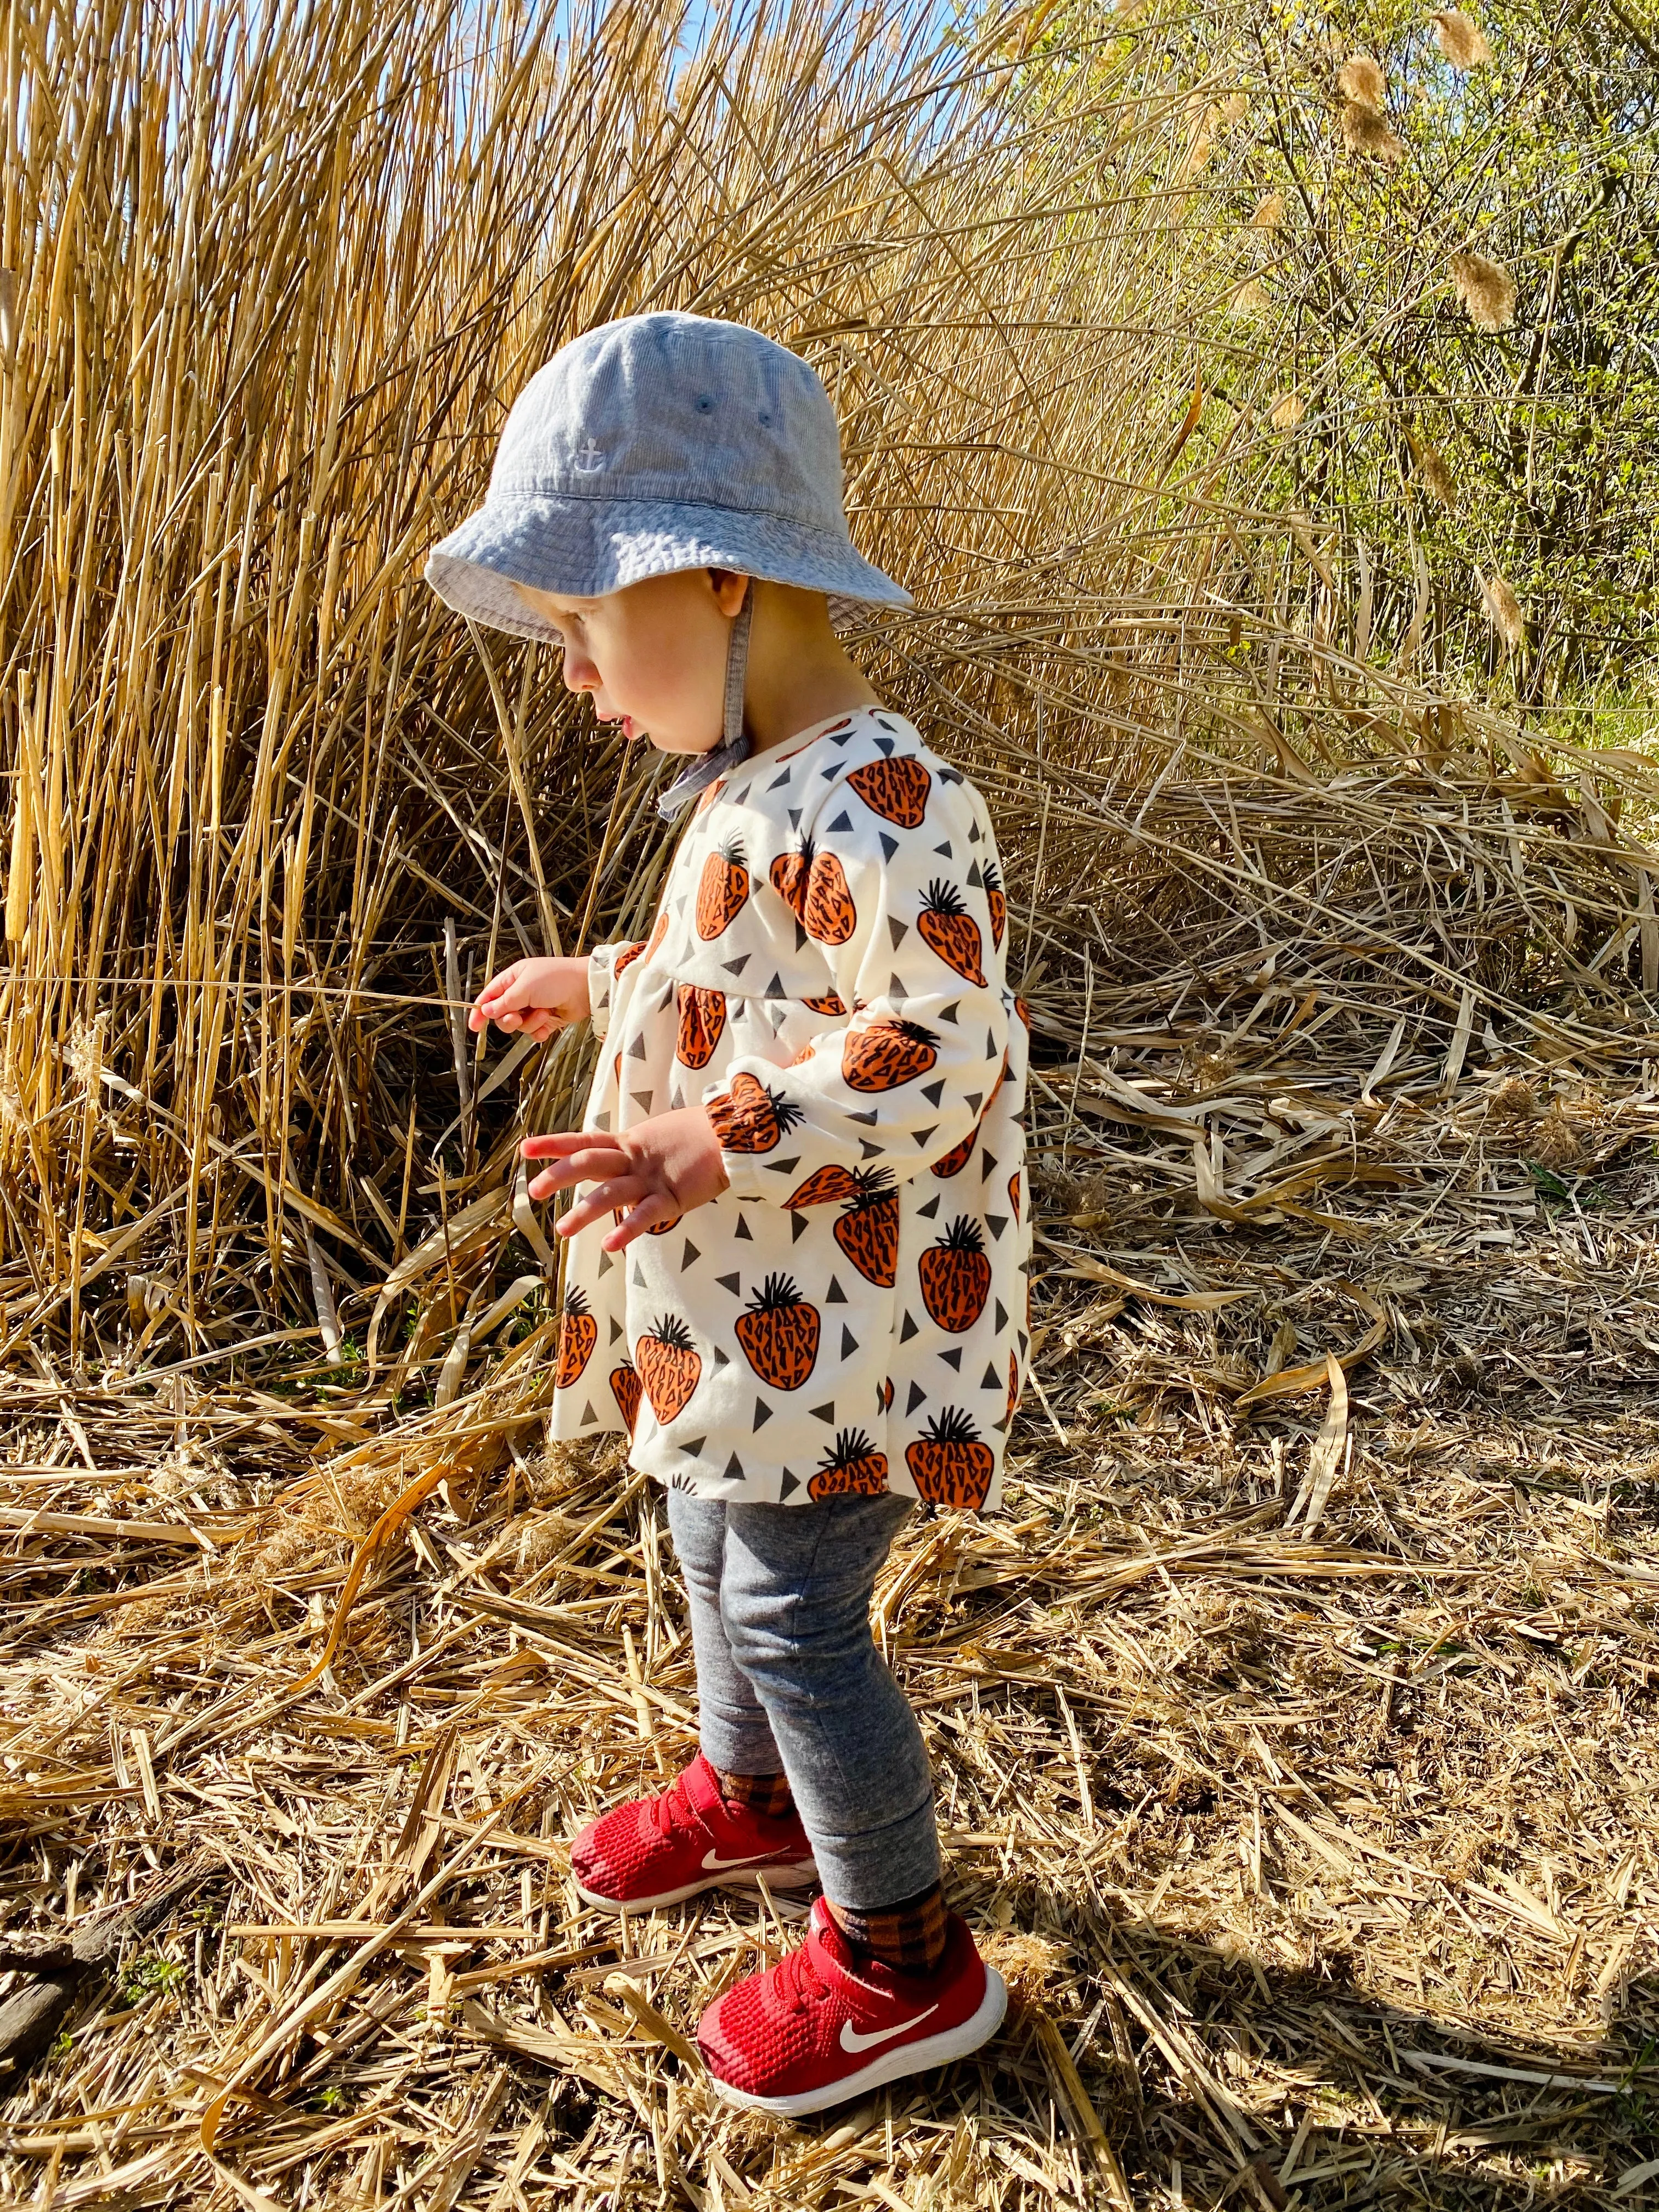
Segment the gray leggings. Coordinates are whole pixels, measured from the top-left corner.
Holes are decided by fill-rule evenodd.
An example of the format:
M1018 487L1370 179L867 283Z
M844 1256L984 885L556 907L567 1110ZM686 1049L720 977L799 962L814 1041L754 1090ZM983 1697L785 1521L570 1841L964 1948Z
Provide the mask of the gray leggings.
M670 1489L667 1514L690 1605L700 1705L701 1750L713 1766L732 1774L786 1774L830 1902L866 1911L914 1897L939 1878L940 1861L927 1758L917 1721L872 1640L868 1616L872 1585L911 1503L894 1497L837 1497L805 1506L725 1504Z

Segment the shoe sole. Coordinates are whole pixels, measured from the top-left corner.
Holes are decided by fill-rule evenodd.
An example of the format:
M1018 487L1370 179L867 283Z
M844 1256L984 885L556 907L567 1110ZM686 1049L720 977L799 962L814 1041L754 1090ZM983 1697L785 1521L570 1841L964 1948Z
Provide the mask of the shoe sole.
M737 2089L708 2069L708 2079L716 2094L729 2103L786 2118L803 2117L858 2098L901 2078L941 2066L968 2055L987 2042L1000 2029L1007 2011L1007 1989L997 1971L988 1966L986 1995L974 2014L953 2029L891 2049L860 2070L822 2087L787 2097L768 2097Z
M572 1876L573 1886L582 1900L592 1908L621 1917L645 1914L683 1902L696 1896L722 1887L758 1888L757 1876L763 1876L769 1887L784 1891L816 1887L818 1878L815 1861L811 1859L710 1875L684 1887L647 1898L614 1899L590 1890Z

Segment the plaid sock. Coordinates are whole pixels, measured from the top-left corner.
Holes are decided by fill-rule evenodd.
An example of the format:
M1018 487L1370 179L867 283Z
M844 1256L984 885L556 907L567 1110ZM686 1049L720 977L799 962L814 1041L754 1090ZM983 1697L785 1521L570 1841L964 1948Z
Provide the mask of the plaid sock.
M946 1911L942 1885L937 1881L921 1893L895 1905L867 1910L830 1905L830 1911L850 1947L900 1972L925 1975L939 1969L946 1948Z
M745 1809L763 1817L781 1818L791 1812L793 1802L789 1784L785 1775L742 1775L715 1769L718 1787L724 1802L733 1809Z

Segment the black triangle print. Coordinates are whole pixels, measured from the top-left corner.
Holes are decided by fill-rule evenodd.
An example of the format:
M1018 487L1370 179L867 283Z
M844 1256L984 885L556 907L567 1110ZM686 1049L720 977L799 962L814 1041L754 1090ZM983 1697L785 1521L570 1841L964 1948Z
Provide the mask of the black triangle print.
M741 1277L739 1272L734 1271L730 1273L715 1279L717 1285L734 1296L741 1294Z
M866 1161L873 1158L880 1157L886 1149L881 1142L869 1139L860 1138L861 1158Z
M966 880L969 888L978 889L982 887L982 880L978 862L975 860L970 866Z
M738 1215L735 1222L733 1232L735 1237L752 1242L752 1233L746 1221L742 1216Z
M799 1479L785 1468L782 1473L780 1491L780 1502L786 1500L796 1491L802 1486Z
M731 1364L728 1356L717 1343L712 1348L712 1355L714 1368L718 1371Z
M853 826L847 812L844 809L839 817L828 826L831 833L849 833Z
M981 1388L988 1389L1000 1389L1003 1386L1003 1378L1000 1376L994 1363L988 1363L982 1380Z
M927 1127L913 1133L914 1138L919 1147L924 1147L936 1132L937 1125L931 1125Z
M591 1401L586 1401L580 1418L584 1425L595 1424L598 1418L592 1407Z
M629 1048L629 1055L635 1059L643 1060L647 1055L647 1045L644 1035L641 1033Z
M839 1283L838 1279L832 1275L824 1296L826 1304L832 1303L843 1304L847 1303L845 1293Z
M959 1002L953 1002L951 1006L939 1009L938 1018L941 1020L947 1020L954 1024L957 1024Z
M798 807L788 809L788 817L792 829L799 830L803 810Z
M890 757L896 749L895 744L891 737L883 737L874 740L878 749L885 756ZM884 723L884 728L891 726Z
M904 987L901 979L894 973L890 973L887 995L890 1000L896 1003L902 1003L905 997Z
M969 832L969 842L979 843L981 840L981 833L978 824L975 821L970 824Z
M890 861L898 848L899 841L884 830L878 833L879 840L886 860Z
M611 1254L601 1249L596 1273L597 1276L602 1277L608 1273L614 1263L613 1257Z
M914 1413L918 1406L926 1402L927 1394L919 1382L912 1378L909 1386L905 1410L907 1416Z
M631 1279L634 1287L646 1288L646 1279L636 1258Z
M799 1242L800 1237L811 1226L808 1216L799 1211L793 1211L790 1215L792 1235L792 1244Z
M791 771L787 769L774 779L766 787L769 793L786 787L791 780Z
M939 1104L945 1085L944 1078L922 1087L921 1094L934 1109Z
M874 1126L879 1118L879 1109L872 1109L866 1111L849 1111L848 1116L849 1120L867 1126Z
M929 1201L918 1206L915 1210L920 1218L931 1218L937 1215L944 1194L937 1192Z
M753 955L746 953L733 960L721 963L726 971L734 975L739 975L747 965Z
M947 840L934 848L936 854L948 859L954 859L953 845ZM970 881L975 880L970 878Z
M677 1110L682 1109L685 1103L683 1090L677 1080L672 1085L671 1091L671 1106Z
M706 1437L701 1436L696 1438L685 1440L679 1448L685 1455L692 1457L699 1456L707 1440Z
M610 1334L609 1342L613 1344L623 1335L624 1332L622 1325L613 1315L610 1318Z
M904 1316L900 1333L900 1342L908 1341L919 1333L918 1326L911 1315L908 1311Z
M654 1091L651 1090L629 1093L633 1102L646 1113L649 1113L654 1097Z
M999 1240L1007 1224L1007 1217L987 1213L984 1218L994 1238Z
M790 1158L766 1164L769 1171L783 1174L789 1174L799 1167L799 1156L793 1156Z
M982 1092L976 1091L969 1094L964 1094L964 1103L971 1112L978 1114L983 1096Z
M772 1416L772 1409L763 1401L757 1401L753 1422L753 1431L757 1431Z
M1026 1353L1029 1343L1028 1331L1023 1327L1017 1332L1019 1352L1023 1357Z
M996 1168L997 1161L988 1144L981 1147L981 1180L988 1179Z
M960 1344L940 1354L944 1363L949 1364L959 1373L963 1348Z
M676 908L678 915L683 917L687 902L688 894L681 894L677 902Z
M596 1132L610 1133L611 1126L611 1119L609 1110L605 1109L594 1115L593 1127Z
M848 1358L859 1349L858 1341L853 1335L849 1328L843 1324L842 1328L841 1352L843 1358Z
M896 950L909 933L909 926L896 917L890 915L888 923L892 946Z
M797 918L794 924L795 933L795 948L798 952L809 942L808 934Z
M995 1059L997 1054L994 1034L988 1029L985 1053L986 1060L990 1060Z
M781 977L775 970L774 975L765 988L763 996L772 999L786 996Z
M811 1416L833 1425L836 1418L836 1404L832 1401L810 1409Z
M1006 1308L999 1297L994 1303L994 1326L996 1333L1000 1334L1005 1330L1007 1325L1008 1316Z
M740 1480L744 1480L744 1472L741 1462L737 1454L733 1450L723 1472L725 1479Z
M682 1270L689 1269L701 1258L701 1252L688 1238L684 1244L682 1261Z

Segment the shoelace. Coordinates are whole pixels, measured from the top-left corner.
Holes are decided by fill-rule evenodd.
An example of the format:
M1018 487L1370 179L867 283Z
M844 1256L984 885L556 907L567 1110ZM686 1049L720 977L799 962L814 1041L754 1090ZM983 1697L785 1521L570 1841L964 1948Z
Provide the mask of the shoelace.
M685 1776L682 1773L670 1788L652 1802L650 1809L659 1835L666 1838L676 1827L690 1825L696 1817L690 1803L685 1784Z
M773 1970L773 1991L780 2002L792 2012L803 2013L810 2003L819 2002L829 1994L830 1985L815 1966L812 1954L817 1948L817 1939L810 1937L797 1950L786 1955Z

